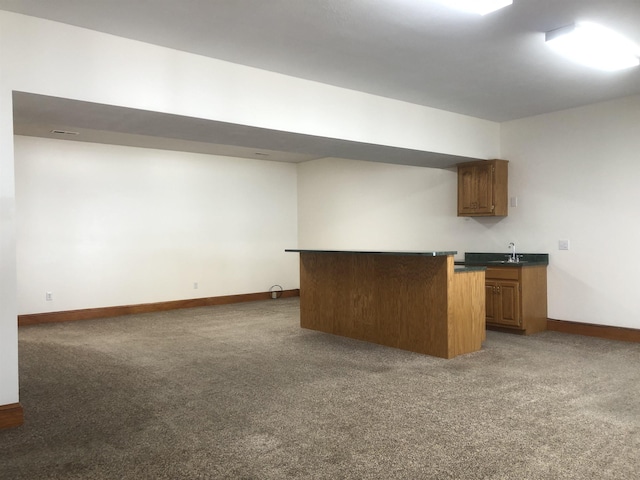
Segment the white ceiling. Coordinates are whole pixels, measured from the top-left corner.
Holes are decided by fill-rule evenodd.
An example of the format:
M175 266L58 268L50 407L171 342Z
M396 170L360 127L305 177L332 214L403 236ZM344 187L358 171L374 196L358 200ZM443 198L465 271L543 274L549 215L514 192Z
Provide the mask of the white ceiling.
M514 0L514 5L482 17L447 9L434 0L114 0L0 0L0 9L31 15L285 74L495 121L506 121L640 93L640 67L615 73L600 72L566 62L549 51L544 44L544 32L581 20L591 20L617 30L640 45L640 0Z

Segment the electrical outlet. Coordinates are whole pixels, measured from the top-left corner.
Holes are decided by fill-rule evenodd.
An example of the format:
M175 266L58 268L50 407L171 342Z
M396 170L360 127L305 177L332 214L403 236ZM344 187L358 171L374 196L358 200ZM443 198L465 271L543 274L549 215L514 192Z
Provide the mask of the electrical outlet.
M570 244L569 240L567 239L563 240L559 240L558 245L559 250L569 250Z
M52 292L46 292L46 296L45 297L46 301L51 301L53 300L53 296Z
M193 284L193 288L196 289L198 289L198 282L194 282Z

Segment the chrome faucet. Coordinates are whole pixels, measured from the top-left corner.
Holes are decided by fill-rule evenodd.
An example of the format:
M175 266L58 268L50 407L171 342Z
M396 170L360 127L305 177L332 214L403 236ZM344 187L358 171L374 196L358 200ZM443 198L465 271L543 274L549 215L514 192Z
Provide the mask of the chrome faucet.
M518 262L518 258L516 254L516 249L515 244L514 242L510 242L508 246L511 250L512 248L512 252L509 256L508 261L510 263L516 263Z

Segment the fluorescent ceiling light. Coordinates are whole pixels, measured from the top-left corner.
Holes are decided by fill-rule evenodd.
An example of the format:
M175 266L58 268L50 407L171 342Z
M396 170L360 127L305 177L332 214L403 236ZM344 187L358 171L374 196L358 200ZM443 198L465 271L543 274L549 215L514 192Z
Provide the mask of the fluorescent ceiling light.
M584 65L603 70L612 71L640 65L640 50L638 46L618 33L596 24L588 22L580 22L575 24L560 28L546 33L546 42L553 50L570 59Z
M439 0L439 2L449 7L460 10L481 15L485 15L492 12L512 4L514 0Z

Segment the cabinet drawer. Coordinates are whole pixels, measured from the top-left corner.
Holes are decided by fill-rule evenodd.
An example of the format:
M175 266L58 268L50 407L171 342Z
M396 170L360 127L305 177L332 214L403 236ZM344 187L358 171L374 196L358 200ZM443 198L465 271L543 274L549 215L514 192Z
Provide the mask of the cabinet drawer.
M498 267L488 267L485 272L485 279L508 280L518 280L520 268L516 267L506 267L502 268Z

